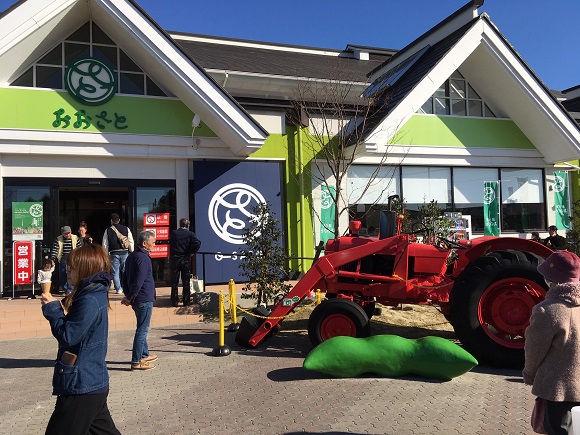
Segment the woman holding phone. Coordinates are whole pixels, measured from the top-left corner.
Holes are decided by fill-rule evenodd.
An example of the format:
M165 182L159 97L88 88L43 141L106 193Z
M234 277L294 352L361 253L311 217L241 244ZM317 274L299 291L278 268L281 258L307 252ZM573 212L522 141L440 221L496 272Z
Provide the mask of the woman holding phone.
M109 391L109 377L105 359L108 345L108 312L109 308L108 291L111 282L109 257L99 244L87 244L70 252L67 261L67 281L75 289L60 302L50 294L42 294L42 309L44 317L49 321L53 336L58 340L58 348L53 377L53 394L57 396L55 408L47 426L46 434L84 434L89 433L112 434L120 434L113 421L107 405L107 398Z

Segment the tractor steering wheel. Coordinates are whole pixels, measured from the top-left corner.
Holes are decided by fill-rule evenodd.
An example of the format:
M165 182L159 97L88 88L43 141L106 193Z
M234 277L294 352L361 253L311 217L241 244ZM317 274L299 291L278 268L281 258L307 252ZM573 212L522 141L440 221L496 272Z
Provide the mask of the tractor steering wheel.
M440 242L446 245L447 249L457 248L460 249L467 249L466 247L455 241L440 237L437 237L438 242Z

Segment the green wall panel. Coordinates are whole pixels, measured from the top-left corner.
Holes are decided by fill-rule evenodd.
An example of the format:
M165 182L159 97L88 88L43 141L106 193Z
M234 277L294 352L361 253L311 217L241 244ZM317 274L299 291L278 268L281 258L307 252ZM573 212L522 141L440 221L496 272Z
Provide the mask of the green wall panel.
M424 115L413 115L411 119L402 127L390 143L405 145L469 147L497 148L535 149L533 145L512 120L480 118L454 117L443 117Z
M0 128L73 131L162 135L190 136L192 132L191 123L194 115L192 111L179 100L163 98L147 97L117 96L105 104L98 106L88 106L76 101L65 91L57 91L15 88L0 88ZM195 132L197 136L215 137L216 135L203 123ZM86 115L91 117L90 125L81 121L75 128L75 122L80 118L75 114L84 109ZM61 125L55 125L58 115L54 114L60 110ZM97 118L106 112L106 117L110 122ZM70 117L69 126L63 119L66 115ZM97 126L98 121L103 128Z

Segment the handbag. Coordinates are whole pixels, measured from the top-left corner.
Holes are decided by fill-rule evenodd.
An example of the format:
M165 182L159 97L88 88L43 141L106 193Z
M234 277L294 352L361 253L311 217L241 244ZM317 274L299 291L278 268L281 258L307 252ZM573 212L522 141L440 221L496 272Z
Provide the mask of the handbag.
M543 434L547 434L544 427L544 420L546 404L546 400L539 397L536 397L534 406L531 417L531 424L532 428L535 433Z
M199 279L198 279L196 275L195 275L191 277L190 283L190 287L194 293L201 293L205 291L204 288L204 281Z

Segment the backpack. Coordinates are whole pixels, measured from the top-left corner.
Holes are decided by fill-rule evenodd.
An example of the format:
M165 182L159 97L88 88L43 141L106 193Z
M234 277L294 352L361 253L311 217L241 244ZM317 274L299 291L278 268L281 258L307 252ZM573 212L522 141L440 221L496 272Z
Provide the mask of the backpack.
M123 249L129 249L130 245L130 242L127 236L125 236L118 231L115 226L111 226L118 238L120 247Z

